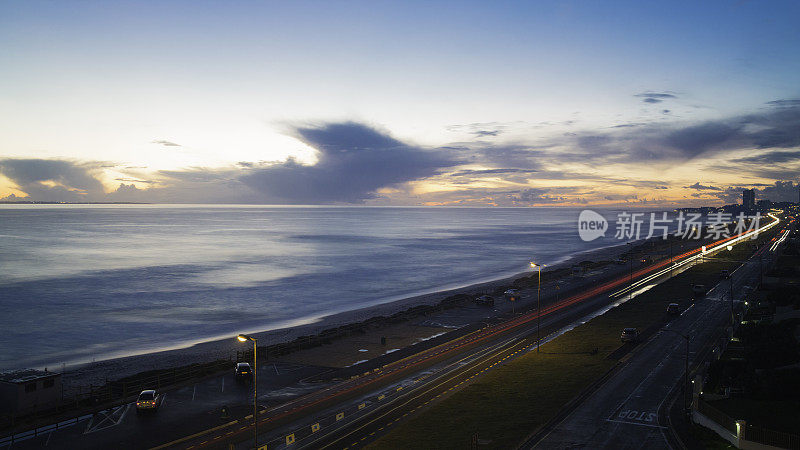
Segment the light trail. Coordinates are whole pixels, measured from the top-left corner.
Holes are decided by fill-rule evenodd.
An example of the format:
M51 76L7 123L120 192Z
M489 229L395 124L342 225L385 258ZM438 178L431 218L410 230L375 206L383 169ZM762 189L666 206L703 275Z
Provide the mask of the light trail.
M790 231L789 230L785 230L783 234L780 239L773 243L774 244L770 247L770 251L775 252L778 247L780 244L784 242L790 233Z
M650 275L610 295L612 297L617 297L626 294L630 291L684 265L693 263L698 259L702 259L730 246L734 245L742 240L746 239L765 231L777 225L781 220L771 213L767 214L775 220L759 229L744 233L712 243L708 246L704 246L681 255L677 258L685 258L678 262L673 262L670 266L669 261L662 262L661 265L669 265L668 267ZM701 253L691 256L689 256L699 251ZM639 275L641 271L636 274Z

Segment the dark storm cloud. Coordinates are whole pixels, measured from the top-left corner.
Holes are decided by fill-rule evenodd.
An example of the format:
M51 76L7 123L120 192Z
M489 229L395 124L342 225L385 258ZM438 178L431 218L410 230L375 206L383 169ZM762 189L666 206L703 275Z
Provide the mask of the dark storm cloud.
M653 104L662 102L667 99L673 99L678 97L672 93L666 92L659 93L657 92L647 92L645 93L636 94L635 97L642 98L642 102Z
M706 190L720 191L722 189L718 187L707 185L701 185L698 181L694 184L689 186L684 186L685 189Z
M297 127L293 132L299 140L318 150L317 162L314 166L301 165L291 158L282 163L249 171L239 179L245 185L269 198L279 202L309 204L340 202L357 203L375 197L378 189L428 177L437 174L440 169L460 164L446 151L427 150L404 143L363 124L348 122L312 127Z

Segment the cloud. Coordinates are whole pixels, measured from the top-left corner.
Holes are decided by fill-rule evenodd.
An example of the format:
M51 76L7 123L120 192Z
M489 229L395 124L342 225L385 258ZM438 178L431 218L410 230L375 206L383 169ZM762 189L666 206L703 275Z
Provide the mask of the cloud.
M499 168L494 169L485 169L477 170L467 169L454 172L449 175L454 177L467 176L496 175L499 174L533 173L537 173L537 170L533 169Z
M634 96L642 99L643 102L653 104L662 102L667 99L673 99L678 97L672 93L668 92L644 92L646 93L635 94Z
M780 100L775 100L767 102L768 105L778 107L800 107L800 99L778 99Z
M698 181L694 184L689 186L684 186L685 189L706 190L720 191L722 189L718 187L712 186L701 185Z
M549 204L561 202L566 200L564 197L558 196L547 195L552 189L540 188L530 188L511 193L508 197L515 204L522 204L526 205L539 204Z
M780 180L772 184L755 183L751 184L732 186L727 187L721 192L712 194L727 204L741 203L742 195L742 190L751 188L754 189L757 200L762 199L768 199L774 202L798 202L798 190L800 183L795 183L790 180Z
M800 162L800 151L772 151L757 155L735 159L733 162L738 163L749 163L763 165L767 165L780 164L790 162Z
M475 123L450 125L445 128L449 131L465 132L478 137L497 137L501 134L508 128L518 126L524 122L512 122L508 123L492 122L481 123L477 122Z
M499 135L500 134L500 130L476 130L471 133L480 137L495 137Z
M156 144L163 145L161 146L176 147L181 147L181 145L170 141L164 140L154 140L150 143Z
M783 181L776 181L773 185L764 187L760 189L756 188L756 198L765 198L775 202L798 202L798 188L800 187L800 183L796 184L792 181L781 180Z
M428 177L437 174L440 169L461 164L447 151L428 150L398 141L385 133L359 123L347 122L295 128L294 133L297 138L318 151L316 165L303 165L290 158L285 162L249 171L238 179L244 184L274 201L284 203L312 204L341 202L350 203L359 203L377 196L378 189Z
M298 127L291 131L300 140L317 150L317 164L304 165L291 158L279 163L257 163L242 162L231 168L194 168L156 172L157 184L148 189L137 189L135 184L124 183L139 180L132 177L117 177L122 183L113 191L106 194L98 175L106 163L85 163L63 160L26 159L0 159L0 173L7 177L34 200L45 201L131 201L186 202L313 204L340 203L359 203L378 196L377 190L436 175L442 169L460 164L453 151L445 149L427 149L402 142L381 131L359 123L348 122Z
M33 200L56 201L93 201L97 198L101 197L104 191L102 183L94 176L105 164L88 162L82 163L64 160L32 159L1 159L0 164L0 172L14 183Z
M599 133L595 130L587 130L548 140L546 144L553 148L577 148L582 151L585 157L608 162L630 163L662 161L677 162L734 151L750 149L763 149L794 148L800 146L800 105L794 105L794 101L782 100L780 108L770 101L763 110L753 113L687 125L679 123L652 123L627 127L619 125L606 133Z

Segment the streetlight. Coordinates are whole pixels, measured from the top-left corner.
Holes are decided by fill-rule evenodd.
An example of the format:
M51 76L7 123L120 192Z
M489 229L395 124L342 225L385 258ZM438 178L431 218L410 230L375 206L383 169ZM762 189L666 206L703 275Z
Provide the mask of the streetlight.
M662 328L661 331L665 331L674 333L681 337L685 339L686 343L685 366L685 371L684 376L685 380L684 387L684 409L688 414L689 406L687 400L687 396L689 392L689 378L688 380L689 372L689 336L673 330L665 328Z
M537 353L539 352L540 344L540 319L541 315L540 300L541 278L541 267L544 265L540 265L530 261L530 266L538 270L538 275L537 298Z
M239 334L237 338L240 342L253 341L254 349L253 386L254 390L253 397L253 409L254 431L254 447L258 449L258 436L257 425L258 421L257 416L257 349L257 339L251 336L243 334Z

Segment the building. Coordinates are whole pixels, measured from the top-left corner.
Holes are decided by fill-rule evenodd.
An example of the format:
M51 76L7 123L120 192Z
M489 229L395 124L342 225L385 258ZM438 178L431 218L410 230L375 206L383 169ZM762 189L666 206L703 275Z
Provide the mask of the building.
M0 373L0 413L27 413L55 406L61 401L62 389L61 374L57 373L32 369L25 369Z
M768 199L762 199L757 201L757 204L758 210L763 212L765 211L769 211L772 207L772 202Z
M754 189L747 189L743 191L743 202L742 204L744 209L748 211L755 211L755 193Z

